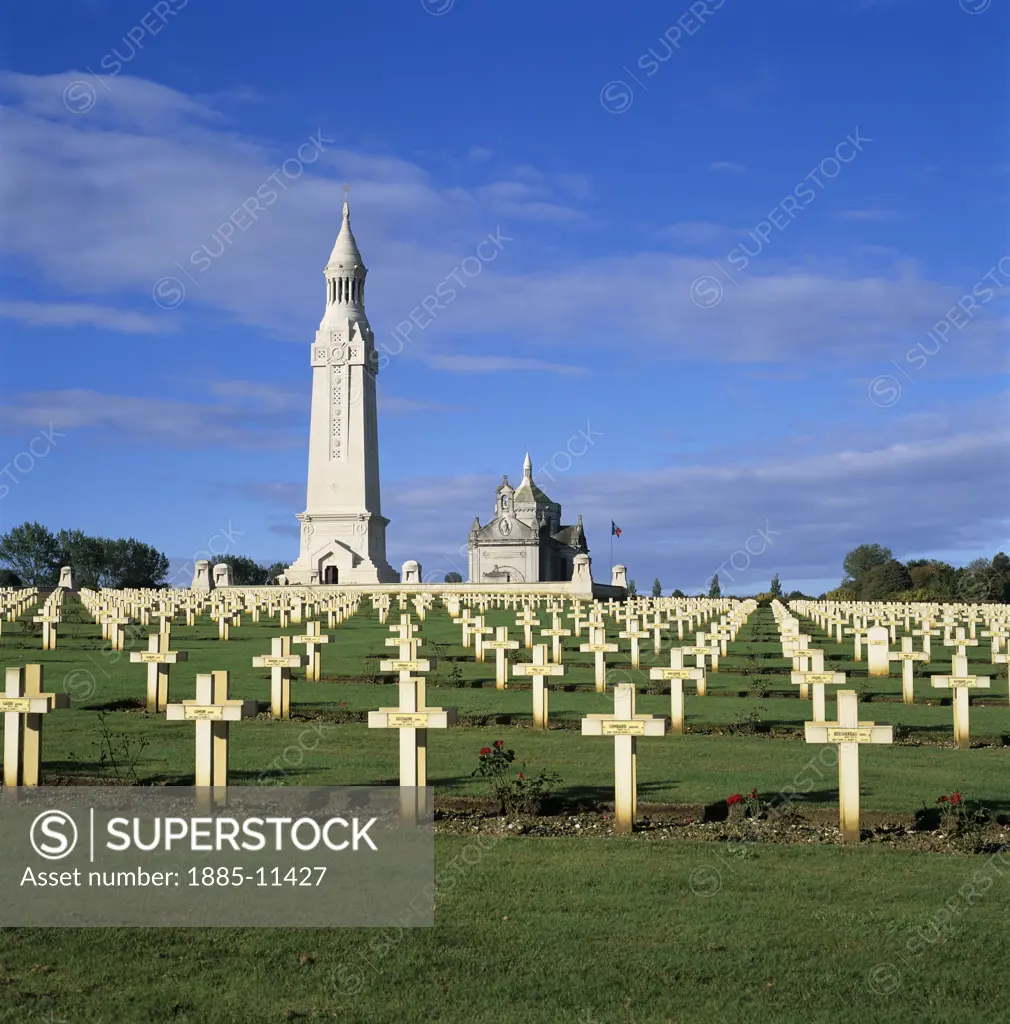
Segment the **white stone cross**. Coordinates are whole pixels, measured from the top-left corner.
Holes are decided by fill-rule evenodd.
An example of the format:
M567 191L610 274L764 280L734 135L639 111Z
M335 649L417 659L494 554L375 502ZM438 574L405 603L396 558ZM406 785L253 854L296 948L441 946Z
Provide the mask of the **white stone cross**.
M976 688L990 688L991 677L968 675L968 656L958 654L952 657L952 674L948 676L935 675L930 678L933 688L950 688L953 692L953 722L955 742L960 749L970 748L969 723L969 690Z
M195 723L196 736L195 753L195 786L199 789L210 788L209 794L212 799L223 796L227 784L229 733L230 722L255 717L258 703L254 700L228 700L229 673L225 670L196 675L196 695L194 700L185 700L178 704L169 704L166 709L167 721L191 721ZM198 801L205 806L209 803L206 793L198 794Z
M456 723L458 717L457 708L430 708L426 705L425 680L421 677L413 677L402 671L399 683L399 705L368 712L368 728L396 728L399 733L399 782L403 809L415 815L423 815L427 808L425 788L427 784L426 771L427 734L429 728L445 728Z
M800 699L809 699L809 684L804 677L809 673L821 673L825 672L824 663L824 650L806 647L796 651L793 661L792 681L797 683L796 676L803 677L799 680L800 692Z
M924 621L922 628L918 630L912 630L912 636L922 636L922 647L923 651L927 656L928 661L931 657L931 637L940 635L940 631L932 628Z
M321 633L321 624L316 620L306 622L306 633L291 637L292 643L305 646L307 655L306 680L317 682L321 679L321 656L317 646L329 643L330 637Z
M547 645L535 645L533 649L533 663L520 663L513 666L513 674L519 676L530 676L534 679L532 684L533 696L533 728L538 729L548 729L548 691L546 681L547 676L562 675L566 672L562 664L547 663Z
M863 743L889 744L893 742L893 730L891 726L858 719L858 696L855 690L841 690L837 694L838 720L834 722L806 722L804 726L806 743L833 743L838 745L840 824L843 841L858 842L860 837L859 786L859 745Z
M474 650L475 662L484 663L484 636L493 633L493 627L486 626L483 615L478 615L473 621L470 628L470 632L474 640Z
M527 649L532 649L532 627L540 625L540 620L534 617L534 614L531 608L525 606L522 616L517 616L516 623L517 626L522 626L524 631L524 644Z
M540 637L550 637L552 641L552 662L559 664L562 662L562 651L561 642L563 637L568 637L572 635L572 630L567 628L562 628L560 624L560 617L556 612L552 617L552 627L540 631Z
M44 692L43 665L33 664L24 667L12 666L6 669L6 691L0 698L0 712L4 713L4 739L3 778L5 787L36 787L39 783L41 767L41 737L43 716L55 708L66 708L70 706L70 695Z
M708 643L706 633L697 631L695 646L681 648L684 652L696 655L696 666L704 669L706 655L710 658L713 672L718 672L719 654L719 648Z
M670 652L670 667L661 666L650 668L650 679L667 680L670 684L671 706L671 732L681 736L684 731L685 708L684 681L688 679L695 680L702 693L704 689L705 679L705 668L689 668L684 666L683 649L673 647Z
M826 718L826 712L825 685L844 685L846 681L846 673L838 672L827 672L821 671L804 671L791 673L791 684L801 686L801 699L805 697L802 687L812 687L812 721L817 722L824 722Z
M630 640L630 656L631 666L637 670L640 666L640 640L649 637L648 631L639 629L639 619L636 617L631 617L627 619L627 629L619 632L619 638Z
M170 651L170 634L166 633L149 634L147 651L134 651L130 653L130 662L147 664L147 678L146 705L148 713L157 713L165 710L168 702L170 675L170 665L189 660L187 651Z
M255 656L252 660L252 666L256 668L271 668L271 714L274 719L290 720L290 712L291 670L302 666L306 660L304 656L290 653L292 637L271 638L271 655Z
M867 631L864 627L854 626L843 631L853 637L854 645L854 661L862 661L862 643L866 636Z
M914 704L914 661L920 661L925 662L929 660L929 655L924 651L913 651L913 637L904 635L901 642L902 646L901 652L888 652L889 661L902 661L902 682L903 704L908 705Z
M607 643L604 627L591 627L589 633L590 642L579 646L580 652L593 652L595 661L595 692L604 692L606 688L606 664L605 660L606 654L618 651L618 645L614 643Z
M60 622L60 615L58 610L54 611L44 609L41 614L33 616L32 622L42 623L42 650L57 650L57 632L56 627Z
M970 638L965 636L965 629L957 626L954 637L946 636L943 642L943 646L956 648L956 656L965 656L967 646L978 646L978 640Z
M496 632L496 639L492 641L484 641L484 648L495 650L496 660L496 689L501 690L507 688L509 666L507 656L507 651L518 649L520 645L518 640L510 640L508 636L508 626L498 626Z
M614 736L615 786L615 833L626 834L633 831L637 815L637 736L663 736L666 729L666 719L662 717L635 714L636 693L634 684L619 684L614 687L614 712L610 714L591 714L582 719L582 735Z

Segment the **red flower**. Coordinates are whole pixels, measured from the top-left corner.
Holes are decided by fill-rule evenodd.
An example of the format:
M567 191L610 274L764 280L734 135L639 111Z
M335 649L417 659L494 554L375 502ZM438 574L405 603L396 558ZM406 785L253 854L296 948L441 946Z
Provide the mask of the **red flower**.
M521 780L525 779L524 778L524 774L519 772L518 777Z
M749 795L753 799L757 799L758 795L758 793L756 788L757 787L753 788Z
M953 804L957 804L961 803L962 799L961 795L959 791L955 791L955 793L951 795L950 802Z
M947 803L949 798L946 795L942 795L944 796L939 797L937 801L939 803Z
M502 740L499 740L495 741L494 746L499 748L503 747L503 742Z
M345 706L346 704L346 702L345 701L341 701L340 704L340 706Z
M730 796L726 798L727 805L733 805L741 803L743 798L741 794L737 793Z
M491 752L491 748L487 747L480 748L480 755L484 756L485 755L489 755Z

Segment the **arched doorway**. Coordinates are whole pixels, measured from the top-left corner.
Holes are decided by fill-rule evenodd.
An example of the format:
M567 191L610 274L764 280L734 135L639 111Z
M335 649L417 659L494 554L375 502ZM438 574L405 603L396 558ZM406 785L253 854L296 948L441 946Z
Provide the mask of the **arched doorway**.
M334 585L338 583L338 568L332 565L324 567L323 582L326 585Z

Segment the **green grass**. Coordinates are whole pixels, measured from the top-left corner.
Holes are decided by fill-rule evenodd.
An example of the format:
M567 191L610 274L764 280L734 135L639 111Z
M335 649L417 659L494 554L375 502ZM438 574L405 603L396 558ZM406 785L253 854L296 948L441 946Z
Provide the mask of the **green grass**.
M1010 952L1005 925L1010 858L918 856L873 848L731 846L690 842L644 842L638 839L583 840L509 839L463 859L468 840L445 837L438 841L438 871L455 861L460 870L440 893L433 930L55 930L0 933L0 1020L116 1021L245 1022L305 1020L494 1022L506 1019L530 1024L689 1021L920 1022L1003 1021L1006 1008L1002 965Z
M342 1020L482 1022L508 1017L522 1022L779 1021L1005 1020L1000 964L1006 962L1010 857L925 854L883 846L728 845L644 837L498 840L439 891L436 927L397 934L373 930L0 930L0 1020L85 1022ZM756 786L764 796L796 789L809 807L837 807L835 770L801 736L811 705L794 694L767 609L758 610L710 680L708 697L687 696L689 734L640 741L638 764L640 813L652 802L699 806ZM438 799L484 793L472 773L478 748L500 737L531 765L561 774L560 798L572 807L612 801L612 743L577 732L581 715L608 710L610 698L593 692L591 656L566 648L567 675L551 693L552 731L532 732L530 689L494 690L494 662L478 666L459 646L459 629L438 611L421 626L425 640L444 645L428 691L429 705L457 706L467 725L429 733L429 778ZM392 656L374 614L361 613L333 631L323 654L324 683L294 682L291 723L259 718L232 726L232 782L252 785L267 774L288 785L394 784L397 771L397 740L352 720L358 713L395 703L396 688L376 677L377 656ZM976 748L965 752L951 747L951 708L919 681L915 707L900 704L900 676L869 681L863 663L814 632L832 670L851 672L848 685L873 699L860 705L861 716L903 727L900 743L861 750L863 809L906 816L953 788L1002 812L1010 810L1005 737L1010 731L1005 667L987 666L988 646L970 650L973 670L999 680L970 713ZM193 728L134 708L144 698L146 669L106 650L93 623L62 625L58 651L48 653L5 622L0 637L0 666L44 663L47 689L71 694L73 707L49 715L44 728L44 781L115 781L115 773L100 767L101 713L113 742L148 740L136 767L139 780L186 784L192 778ZM212 623L173 627L173 648L189 651L189 661L173 668L172 701L193 697L195 673L228 668L233 696L268 700L269 673L249 666L279 632L276 623L241 626L222 644ZM644 673L631 671L626 652L615 659L611 682L648 682L651 642L643 650ZM459 863L468 840L443 834L435 840L439 866ZM639 692L638 711L666 715L670 698ZM926 674L949 672L949 651L936 647ZM770 732L727 731L751 715ZM740 696L757 677L771 690L767 697ZM513 614L491 612L491 625L514 622ZM449 683L456 664L463 686Z

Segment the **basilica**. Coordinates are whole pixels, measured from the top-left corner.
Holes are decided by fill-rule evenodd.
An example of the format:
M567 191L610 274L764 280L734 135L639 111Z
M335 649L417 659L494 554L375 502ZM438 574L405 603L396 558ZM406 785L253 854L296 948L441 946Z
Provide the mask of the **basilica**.
M468 538L469 582L499 584L571 581L573 577L573 563L576 556L589 554L580 514L575 525L561 525L561 506L549 498L533 480L531 459L527 452L523 470L523 478L518 487L513 487L505 476L496 491L494 516L485 526L480 526L479 517L475 519Z

